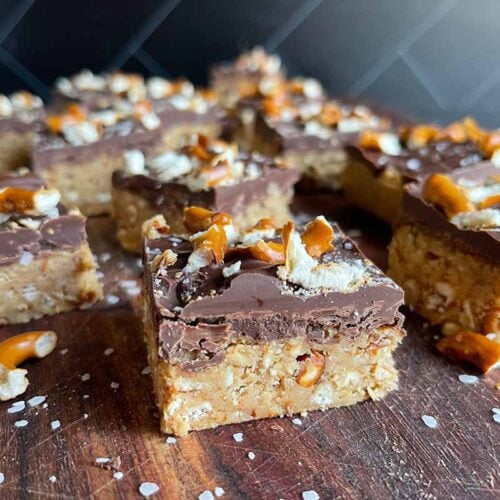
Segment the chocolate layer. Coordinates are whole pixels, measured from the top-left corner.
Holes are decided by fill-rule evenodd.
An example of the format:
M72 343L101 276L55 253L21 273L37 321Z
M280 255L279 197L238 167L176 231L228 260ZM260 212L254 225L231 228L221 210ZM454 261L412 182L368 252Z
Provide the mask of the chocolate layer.
M261 163L262 174L256 179L243 180L232 185L220 186L201 191L191 191L183 182L162 182L154 178L143 175L127 175L120 171L115 171L112 178L113 188L132 191L147 201L152 207L178 211L188 206L196 205L204 207L214 211L222 211L234 214L244 212L250 203L264 199L270 195L269 186L273 185L280 191L284 193L290 191L298 180L298 174L296 170L289 168L282 168L272 167L270 163Z
M61 249L70 249L78 247L86 241L85 217L78 213L71 212L63 206L59 205L59 216L31 216L14 214L6 221L0 225L0 266L11 264L18 261L25 252L29 253L35 258L42 257L48 254ZM0 189L8 187L20 188L35 191L45 186L43 181L32 174L21 176L12 172L0 174Z
M466 252L474 255L478 255L500 265L500 228L493 230L482 230L462 229L453 224L441 211L423 200L422 195L423 181L416 183L412 183L405 186L403 201L403 220L409 220L439 237L446 236L452 239L453 243L457 245ZM488 162L483 162L472 167L452 171L448 175L456 182L460 180L480 181L490 176L500 174L500 169Z
M172 362L179 362L186 368L195 369L221 360L226 346L232 341L254 341L265 342L278 339L304 337L314 342L335 343L342 337L355 338L359 335L383 325L402 326L403 316L397 311L403 302L403 293L394 283L371 264L367 264L367 279L364 285L350 293L335 292L299 295L290 292L282 280L276 277L276 267L254 259L228 254L223 265L211 265L194 274L183 275L179 272L184 267L191 250L190 244L174 238L165 238L145 241L145 261L147 294L157 331L160 356ZM323 260L359 260L364 258L353 243L335 226L335 250L323 256ZM168 248L179 254L175 265L159 273L151 270L149 265L154 257ZM241 259L241 271L228 278L223 277L222 269L232 264Z
M440 172L450 172L458 168L469 166L484 160L476 146L472 143L453 143L444 141L430 143L424 147L416 149L405 149L398 155L388 155L383 152L352 145L347 149L352 158L362 163L377 172L381 172L390 167L400 172L406 182L421 179L433 173Z

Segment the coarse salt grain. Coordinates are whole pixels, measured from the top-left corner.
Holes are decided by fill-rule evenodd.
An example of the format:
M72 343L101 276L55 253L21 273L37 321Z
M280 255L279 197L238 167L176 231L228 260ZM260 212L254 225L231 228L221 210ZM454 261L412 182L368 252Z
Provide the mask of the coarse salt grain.
M106 302L111 305L117 304L119 301L120 300L118 296L111 294L106 297Z
M146 366L141 372L142 375L147 375L151 374L151 368L150 366Z
M31 263L31 262L33 259L33 255L30 253L29 252L23 251L19 260L19 262L22 266L26 266Z
M49 478L49 480L51 483L55 483L57 480L56 476L55 475L51 475Z
M251 452L249 452L248 455L247 455L250 460L254 460L256 456L255 453Z
M105 348L104 354L105 356L109 356L114 353L114 349L112 348L107 348L106 350Z
M438 423L436 419L432 416L426 415L421 416L422 420L426 426L433 429L437 427L438 425Z
M111 382L110 386L111 386L112 389L118 389L120 386L120 384L116 382Z
M118 471L113 474L113 478L117 480L121 480L122 479L124 475L123 473L124 472Z
M477 376L473 375L464 374L460 374L458 377L459 381L464 384L475 384L479 382L479 378Z
M494 407L496 408L492 408L492 412L496 414L500 414L500 408L498 408Z
M111 254L109 252L105 252L105 253L99 255L99 260L103 263L104 263L108 262L111 258Z
M139 491L142 496L147 497L152 495L158 492L160 488L159 487L156 483L150 482L142 482L139 488Z
M319 500L320 498L317 492L313 490L309 490L302 492L302 499L305 500Z
M0 484L1 484L5 481L5 477L3 473L0 473Z
M110 462L112 460L108 457L99 457L95 459L95 464L105 464Z
M207 490L205 491L203 491L198 497L199 500L214 500L214 497L211 491Z
M494 413L493 415L493 419L496 423L500 423L500 413Z
M176 442L176 438L174 437L167 437L166 442L168 444L175 444Z
M26 420L19 420L14 423L15 427L20 428L24 427L28 425L28 421Z
M225 491L222 487L216 487L214 490L215 495L216 497L220 497L224 495Z
M51 422L51 428L52 430L56 430L60 428L61 426L61 424L59 420L55 420Z
M239 432L241 433L237 433L233 434L233 439L237 442L241 442L243 439L243 433Z
M63 355L67 354L68 350L69 349L62 349L59 351L61 355Z
M7 410L7 413L11 414L19 412L24 410L25 408L25 402L23 401L16 401L18 402L14 402Z
M293 424L299 426L303 425L302 424L302 423L301 419L297 418L294 418L292 421Z
M83 416L84 419L87 419L88 418L88 414L86 413L84 413Z
M28 400L28 404L32 407L38 406L39 405L45 402L46 398L46 396L35 396Z
M89 373L85 373L81 375L81 379L82 381L86 381L90 380L91 377Z
M88 399L91 397L87 394L84 394L83 397L83 399Z

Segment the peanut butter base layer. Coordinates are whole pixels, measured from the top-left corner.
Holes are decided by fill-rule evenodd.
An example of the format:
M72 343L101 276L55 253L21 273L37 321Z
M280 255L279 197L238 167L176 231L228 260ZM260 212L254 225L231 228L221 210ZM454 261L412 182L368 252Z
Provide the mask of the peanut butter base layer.
M30 153L33 141L33 134L29 132L21 133L12 131L0 133L0 172L10 170L24 166L29 166L30 162Z
M158 214L163 215L173 234L183 234L187 232L183 223L184 217L183 207L180 206L176 209L155 208L150 205L148 201L132 191L113 188L112 196L113 204L112 214L117 226L117 237L122 247L129 252L138 253L142 252L142 242L141 231L143 222ZM247 205L243 212L231 214L233 219L233 224L238 228L245 228L255 225L261 218L270 217L278 227L292 218L288 206L291 201L293 192L271 195L263 199Z
M258 419L288 415L349 405L368 399L378 400L397 387L397 371L391 354L402 338L402 332L392 327L380 327L355 339L342 338L337 344L320 344L301 338L271 341L258 343L242 340L227 347L222 361L195 371L184 369L178 365L169 363L159 358L155 332L146 312L145 330L153 376L154 387L161 418L161 431L184 436L190 431L212 428L222 425ZM323 367L319 368L311 362L313 358L323 360Z
M483 257L466 252L455 245L453 240L444 234L435 234L418 225L404 223L397 228L389 248L389 268L388 273L405 291L405 302L421 315L432 323L442 325L443 333L448 334L469 330L480 331L486 314L492 309L500 306L500 268Z
M75 309L84 309L89 307L102 296L102 289L97 277L95 264L89 247L86 243L72 250L57 250L38 257L25 264L19 263L0 267L0 287L2 299L0 303L0 324L23 323L41 317Z
M351 158L348 162L348 165L342 175L342 185L347 198L353 203L381 220L390 224L394 224L399 220L401 213L401 209L403 189L403 181L400 173L394 169L386 168L383 172L378 173L368 166L361 162Z

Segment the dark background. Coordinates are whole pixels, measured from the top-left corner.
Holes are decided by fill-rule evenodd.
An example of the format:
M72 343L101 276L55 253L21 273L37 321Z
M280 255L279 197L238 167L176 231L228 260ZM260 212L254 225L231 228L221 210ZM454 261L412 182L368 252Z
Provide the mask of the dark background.
M57 76L72 74L84 66L99 71L117 67L166 76L184 75L198 83L206 82L207 68L211 63L234 57L242 50L259 44L280 54L292 73L317 76L334 95L359 95L411 113L423 120L449 121L471 113L484 125L498 127L500 123L500 0L0 0L0 91L9 92L19 88L27 88L47 99L51 84Z

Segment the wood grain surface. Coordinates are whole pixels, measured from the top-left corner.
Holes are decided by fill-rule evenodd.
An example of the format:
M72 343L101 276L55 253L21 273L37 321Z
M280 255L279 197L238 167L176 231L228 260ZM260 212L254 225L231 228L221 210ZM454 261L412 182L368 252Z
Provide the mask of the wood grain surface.
M169 444L159 430L150 376L141 374L147 363L141 328L131 305L137 298L133 281L141 273L137 258L123 255L114 243L112 222L105 218L93 218L88 225L93 249L101 265L107 299L92 310L63 314L21 326L1 328L0 338L32 328L53 328L59 335L58 349L47 358L27 363L31 385L21 399L27 401L35 395L47 395L46 406L29 407L18 413L7 413L11 403L0 403L0 471L5 476L0 488L0 498L140 498L139 485L147 480L161 487L155 498L195 499L205 490L225 489L224 499L301 499L303 491L314 490L321 499L344 498L463 498L499 499L499 426L492 418L492 407L499 407L498 374L482 377L477 384L467 385L457 380L461 373L473 373L442 358L434 349L436 332L411 313L407 313L407 336L397 355L400 377L399 389L383 400L325 412L315 412L295 423L289 418L258 421L195 433ZM346 206L337 196L324 195L296 198L295 209L300 214L326 213L345 223L367 254L383 267L385 263L385 246L390 236L387 228ZM108 457L120 462L116 469L124 473L122 480L113 479L113 472L94 465L97 457ZM439 425L434 430L423 425L422 415L434 415ZM23 419L29 423L24 427L16 427L14 422ZM61 426L53 431L50 423L58 419ZM244 434L240 443L232 435L239 432Z

